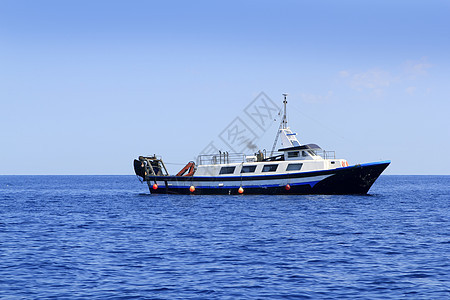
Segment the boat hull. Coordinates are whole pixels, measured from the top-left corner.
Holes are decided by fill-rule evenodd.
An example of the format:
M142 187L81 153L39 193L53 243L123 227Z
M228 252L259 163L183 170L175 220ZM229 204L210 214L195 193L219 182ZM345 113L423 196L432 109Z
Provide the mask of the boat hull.
M221 195L240 194L238 189L243 188L242 194L294 195L305 194L367 194L370 188L376 180L387 167L391 161L384 161L375 163L361 164L335 169L310 172L302 172L285 174L246 176L232 176L228 177L220 176L148 176L144 179L148 182L149 189L152 194L176 194Z

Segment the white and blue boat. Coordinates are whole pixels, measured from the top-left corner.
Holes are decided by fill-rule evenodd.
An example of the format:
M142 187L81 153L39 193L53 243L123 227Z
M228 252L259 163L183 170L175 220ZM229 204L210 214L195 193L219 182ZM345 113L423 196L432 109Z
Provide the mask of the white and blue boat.
M137 176L147 183L152 194L282 194L290 195L307 194L367 194L372 185L380 175L389 165L391 161L384 161L351 165L344 159L335 159L335 151L325 151L315 144L300 144L294 132L288 127L286 113L287 99L284 93L284 112L276 139L281 138L281 148L276 152L272 151L268 156L265 151L259 151L251 155L236 153L221 152L210 155L199 155L196 162L189 162L177 175L169 175L163 161L160 156L141 156L134 160L134 169Z

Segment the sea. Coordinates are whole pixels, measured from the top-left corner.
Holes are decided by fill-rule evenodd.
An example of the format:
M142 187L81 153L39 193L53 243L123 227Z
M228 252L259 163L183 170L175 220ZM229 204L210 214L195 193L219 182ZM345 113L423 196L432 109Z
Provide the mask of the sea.
M171 195L151 195L146 184L142 184L135 176L0 176L0 299L450 299L450 176L384 176L379 178L367 195L316 195L294 196L235 195L227 196Z

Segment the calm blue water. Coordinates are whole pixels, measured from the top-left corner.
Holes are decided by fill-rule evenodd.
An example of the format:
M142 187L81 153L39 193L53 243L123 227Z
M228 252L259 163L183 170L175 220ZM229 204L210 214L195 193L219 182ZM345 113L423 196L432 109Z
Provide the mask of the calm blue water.
M450 298L450 176L383 176L375 183L368 196L181 196L149 195L148 189L133 176L0 176L0 297L9 299L22 298L95 299L155 299L229 299L282 298L303 299L332 298L395 299L401 298L440 299Z

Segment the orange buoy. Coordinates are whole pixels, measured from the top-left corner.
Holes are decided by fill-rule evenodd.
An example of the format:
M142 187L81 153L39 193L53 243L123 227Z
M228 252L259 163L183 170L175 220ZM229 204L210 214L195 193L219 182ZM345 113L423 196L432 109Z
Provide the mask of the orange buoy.
M240 194L243 194L244 190L241 186L238 190L239 195Z
M289 191L291 187L290 186L288 183L285 187L286 190Z
M155 183L152 188L155 190L158 188L158 185Z
M190 189L191 194L192 193L195 191L195 187L194 186L190 186L189 191Z

